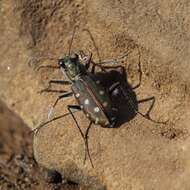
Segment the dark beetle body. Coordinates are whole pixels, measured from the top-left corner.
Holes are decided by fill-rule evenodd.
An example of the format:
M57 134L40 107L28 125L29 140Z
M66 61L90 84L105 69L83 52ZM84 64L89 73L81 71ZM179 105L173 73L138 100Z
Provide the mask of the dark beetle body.
M85 74L87 75L82 75L78 80L74 82L71 88L79 105L80 105L84 112L87 117L95 124L101 125L103 127L112 127L114 124L116 120L116 110L112 107L112 103L108 92L104 89L99 80L95 80L91 78L89 74Z
M74 54L70 56L66 56L65 58L59 60L59 64L61 68L61 70L67 78L71 81L72 85L71 89L80 107L84 112L89 119L90 121L103 127L114 127L117 119L117 112L116 108L113 108L112 103L109 92L105 90L103 86L100 83L100 81L96 80L92 77L92 73L89 73L86 68L81 62L78 55Z

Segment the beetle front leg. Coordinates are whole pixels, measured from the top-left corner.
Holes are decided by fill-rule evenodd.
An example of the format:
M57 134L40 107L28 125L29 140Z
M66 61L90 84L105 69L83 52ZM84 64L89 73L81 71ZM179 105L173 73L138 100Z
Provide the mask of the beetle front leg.
M92 59L92 54L90 51L90 56L88 56L81 50L80 49L79 53L82 60L84 61L85 67L87 70L89 69L92 64L92 67L90 72L93 74L95 73L95 68L96 66L101 68L101 70L105 71L101 65L95 63Z
M43 65L39 66L36 70L38 71L44 68L53 69L60 69L60 67L59 66L47 65Z
M72 84L70 81L64 80L51 80L47 83L50 85L54 83L55 84L69 85Z
M66 93L68 91L62 90L55 90L46 88L38 92L39 93L41 94L45 92L48 93Z
M90 51L90 56L88 56L83 52L85 51L80 50L79 53L81 60L83 60L86 70L88 70L89 69L91 64L92 64L93 60L92 62L92 54Z
M51 80L49 81L48 82L48 87L40 91L40 94L44 92L49 92L54 93L52 92L57 93L65 93L68 91L60 90L54 90L49 88L51 88L51 84L58 84L65 85L69 85L72 83L70 81L62 80Z

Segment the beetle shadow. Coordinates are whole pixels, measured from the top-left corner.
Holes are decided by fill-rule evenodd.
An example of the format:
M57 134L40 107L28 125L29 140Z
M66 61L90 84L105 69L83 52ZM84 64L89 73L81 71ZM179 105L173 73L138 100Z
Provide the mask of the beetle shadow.
M124 90L127 95L127 99L120 90L115 94L113 95L112 93L111 98L111 99L113 106L114 107L118 109L118 117L117 122L114 128L118 128L119 127L123 124L130 121L131 120L137 115L138 107L139 103L147 102L151 100L154 100L156 99L153 97L137 101L137 97L133 87L128 83L127 76L127 72L123 73L120 71L116 69L112 69L112 70L105 72L98 72L92 76L95 80L99 80L102 86L107 90L114 84L119 82L120 83L120 87ZM154 105L154 101L153 101L147 113L143 114L148 116L151 111ZM142 82L140 81L139 85ZM130 105L133 104L133 106Z

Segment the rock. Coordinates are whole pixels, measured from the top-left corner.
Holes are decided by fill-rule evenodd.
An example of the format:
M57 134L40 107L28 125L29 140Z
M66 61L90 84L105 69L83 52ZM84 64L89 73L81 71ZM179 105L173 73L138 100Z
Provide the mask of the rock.
M0 19L1 23L0 30L0 55L0 95L10 108L23 118L24 122L32 129L47 120L48 112L56 99L57 94L42 94L36 93L48 86L48 80L63 78L62 73L57 70L46 69L36 70L39 65L56 65L54 58L59 58L68 53L69 45L74 26L79 25L72 46L72 51L76 52L80 50L93 52L93 60L98 61L100 55L101 60L105 60L118 57L130 51L127 60L122 63L128 70L128 77L134 87L138 82L139 78L138 66L139 58L138 48L140 52L140 60L142 67L142 80L141 87L136 90L138 100L153 96L157 99L150 116L156 120L164 121L168 120L167 125L159 125L146 120L138 115L114 129L108 129L93 126L89 134L89 148L95 168L93 170L87 158L86 164L83 163L85 150L84 144L72 118L68 116L41 129L38 134L34 136L34 150L36 161L45 167L54 169L73 181L81 183L90 189L111 189L124 190L131 189L135 190L142 189L150 190L169 189L181 189L188 190L190 186L189 177L190 154L188 150L190 145L189 134L189 96L190 52L189 42L190 28L189 5L188 1L167 1L148 2L142 1L84 0L68 1L35 1L19 0L15 2L2 0L1 5ZM75 103L74 99L66 99L55 108L53 117L67 112L66 105ZM87 128L88 122L83 113L75 113L76 117L83 131ZM146 113L151 102L138 105L141 112ZM170 131L177 131L174 138L170 138ZM83 29L89 29L93 39ZM64 89L70 89L66 85Z

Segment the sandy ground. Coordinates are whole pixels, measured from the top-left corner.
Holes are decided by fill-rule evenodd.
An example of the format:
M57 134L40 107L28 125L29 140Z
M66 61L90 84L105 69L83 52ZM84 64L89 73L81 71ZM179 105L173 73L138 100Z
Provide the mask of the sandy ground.
M93 58L95 62L112 58L128 53L127 59L122 60L121 65L126 69L128 83L132 86L138 85L139 77L138 64L140 60L142 71L141 86L131 93L139 100L154 96L156 101L149 116L157 121L167 121L166 125L153 123L135 114L129 117L129 108L126 102L122 105L120 101L121 97L117 97L118 104L123 120L118 128L109 130L94 126L89 133L89 148L95 166L94 170L88 161L83 165L84 151L84 144L71 117L66 117L42 129L34 138L33 144L35 157L40 165L57 170L74 181L86 185L89 189L128 190L160 190L164 189L173 190L190 190L190 157L189 148L190 144L189 133L190 114L189 110L190 88L190 53L190 24L189 14L190 6L189 0L176 1L122 0L77 0L73 1L65 0L54 1L50 0L31 1L25 0L10 1L2 0L0 4L0 96L3 101L22 118L27 125L32 129L47 119L47 113L58 95L54 94L38 94L40 90L46 87L50 79L63 79L62 73L57 70L42 69L38 73L36 69L39 65L56 65L55 60L41 58L59 58L67 54L72 33L74 26L79 26L73 42L72 51L77 52L82 49L86 54L93 51ZM52 117L67 112L66 105L75 104L75 100L71 98L61 102L57 107ZM85 130L89 122L83 113L75 113L82 129ZM137 105L139 111L146 113L151 104L151 100ZM85 32L85 28L89 30L92 36ZM104 77L105 80L112 81L110 77ZM63 89L70 90L68 86Z

